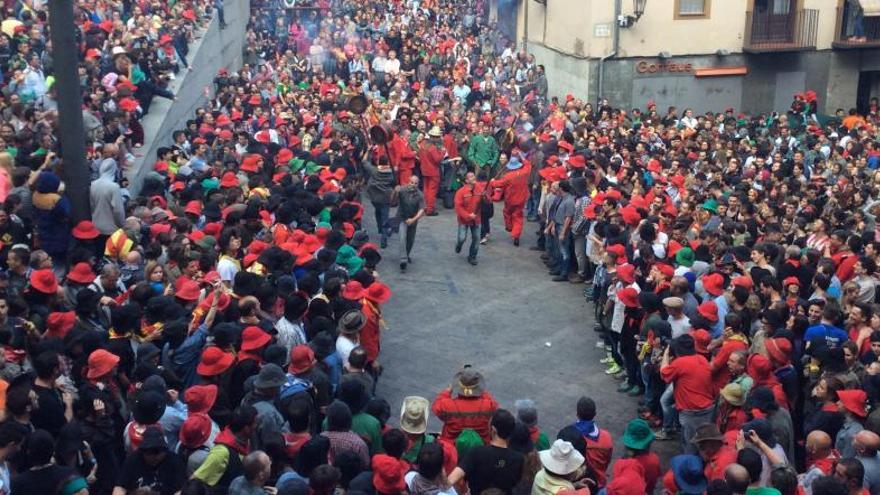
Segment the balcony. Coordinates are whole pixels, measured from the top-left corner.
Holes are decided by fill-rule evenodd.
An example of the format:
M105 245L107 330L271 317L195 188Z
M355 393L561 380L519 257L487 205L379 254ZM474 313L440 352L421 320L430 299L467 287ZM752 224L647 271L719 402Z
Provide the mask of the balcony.
M848 1L844 6L837 9L837 16L835 36L832 46L836 49L850 49L873 48L880 47L880 16L873 16L858 18L851 13ZM859 20L861 23L861 33L859 33Z
M746 12L746 21L743 51L747 53L761 53L794 51L815 50L819 15L819 11L815 9L803 9L780 14L769 12Z

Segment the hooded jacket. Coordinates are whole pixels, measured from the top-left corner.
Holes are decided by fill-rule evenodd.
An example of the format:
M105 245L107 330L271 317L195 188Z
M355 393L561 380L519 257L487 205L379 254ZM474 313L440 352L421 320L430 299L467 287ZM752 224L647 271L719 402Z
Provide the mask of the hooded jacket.
M104 235L110 235L122 226L124 222L124 205L120 187L116 182L117 165L115 159L105 158L99 166L99 178L90 185L90 200L92 215L92 220L98 230Z
M57 175L48 171L43 171L36 181L36 191L32 197L34 209L34 218L40 247L53 256L61 256L66 254L71 236L70 216L71 208L68 199L64 196L58 193L61 182Z

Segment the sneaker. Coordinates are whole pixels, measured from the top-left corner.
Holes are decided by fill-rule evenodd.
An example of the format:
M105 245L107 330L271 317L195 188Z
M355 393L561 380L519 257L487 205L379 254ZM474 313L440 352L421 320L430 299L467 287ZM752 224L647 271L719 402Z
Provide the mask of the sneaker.
M520 239L518 238L514 238L513 240L513 244L515 247L519 247L520 243Z
M383 249L387 248L387 241L386 239L382 239L380 242L380 248Z
M487 235L482 237L480 241L480 244L483 245L489 242L489 237L488 233Z
M608 369L606 369L605 374L610 375L615 375L623 371L620 367L616 362L612 362Z
M595 347L597 348L604 349L605 347L604 341L600 340L596 342ZM596 331L596 329L593 330Z
M455 247L455 252L456 254L460 253L463 245L463 242L456 242Z
M405 271L407 267L407 263L408 262L404 261L400 263L400 269L401 271Z
M674 434L666 429L661 429L655 432L654 440L659 441L668 441L674 439Z
M545 253L541 255L540 254L540 258L545 261L550 259L550 255L549 253Z
M625 381L619 385L616 389L618 393L628 393L634 386L629 385L629 383Z
M551 280L555 282L564 282L568 281L568 277L565 276L561 274L553 277Z
M608 365L615 360L613 360L613 357L609 356L608 356L606 357L601 359L598 361L602 364Z
M478 263L476 259L477 258L468 258L468 261L471 265L476 266Z
M571 283L576 284L583 283L584 279L578 274L573 274L568 277L568 281Z
M432 211L427 213L426 212L426 216L431 217L437 216L440 214L436 211Z
M630 396L635 397L639 396L643 394L643 390L641 386L635 385L626 393Z

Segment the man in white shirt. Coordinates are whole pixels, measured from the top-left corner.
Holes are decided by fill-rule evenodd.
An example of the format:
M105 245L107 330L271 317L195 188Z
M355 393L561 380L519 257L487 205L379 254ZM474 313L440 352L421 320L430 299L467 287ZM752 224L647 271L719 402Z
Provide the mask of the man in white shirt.
M388 58L385 60L384 69L385 73L389 74L396 78L400 72L400 61L397 57L397 53L393 50L389 50Z
M688 316L684 314L683 310L684 302L682 298L678 297L667 297L662 300L668 314L668 322L671 328L671 338L674 339L682 335L688 334L692 328Z
M350 352L360 344L359 336L361 329L366 325L366 318L362 311L358 310L351 310L342 315L338 325L339 335L336 341L336 350L343 362L343 366L347 366Z

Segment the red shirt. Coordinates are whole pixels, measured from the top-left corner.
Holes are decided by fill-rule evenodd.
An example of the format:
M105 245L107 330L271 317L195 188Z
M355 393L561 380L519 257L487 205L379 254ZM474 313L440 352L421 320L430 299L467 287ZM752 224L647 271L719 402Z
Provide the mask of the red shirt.
M432 412L444 423L440 439L454 442L462 430L469 428L474 429L487 444L491 440L490 429L491 416L498 408L498 404L492 395L484 391L479 397L467 398L462 397L452 398L449 388L437 395L432 406Z
M484 194L485 183L477 183L472 187L469 185L464 185L457 190L454 199L454 205L459 225L480 225L480 206L481 200ZM470 218L470 214L475 214L476 218Z
M676 408L680 411L706 409L714 405L714 395L711 389L711 369L707 360L702 355L689 355L675 358L671 363L660 370L661 378L668 383L674 383L674 396Z
M507 171L501 178L491 181L491 187L499 187L503 189L503 198L506 204L510 206L524 205L529 196L528 181L531 171L531 164L526 160L521 168L513 171Z
M724 470L731 464L736 463L737 455L737 451L725 444L708 462L704 461L705 465L704 470L704 474L709 481L720 479L724 479Z
M598 438L593 440L585 436L583 437L587 445L586 459L589 464L596 472L596 480L597 484L600 488L605 486L607 480L606 471L611 461L613 454L614 441L610 434L607 430L600 429Z
M727 339L723 342L718 352L712 360L711 365L712 374L713 394L717 394L730 380L730 372L727 363L731 354L738 350L747 350L748 346L744 341Z
M662 472L658 455L653 452L646 452L639 455L632 457L642 465L644 472L644 478L646 485L646 493L654 493L654 488L657 481L660 477Z

